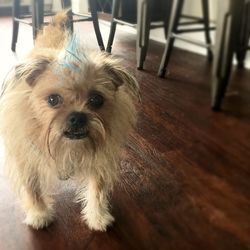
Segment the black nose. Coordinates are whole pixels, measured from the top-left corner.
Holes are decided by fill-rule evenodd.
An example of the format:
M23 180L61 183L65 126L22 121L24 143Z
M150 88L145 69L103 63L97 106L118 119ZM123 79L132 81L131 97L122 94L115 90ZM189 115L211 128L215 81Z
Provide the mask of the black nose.
M70 113L67 119L67 121L70 127L71 127L77 128L85 126L87 123L87 115L85 113L79 112L74 112Z

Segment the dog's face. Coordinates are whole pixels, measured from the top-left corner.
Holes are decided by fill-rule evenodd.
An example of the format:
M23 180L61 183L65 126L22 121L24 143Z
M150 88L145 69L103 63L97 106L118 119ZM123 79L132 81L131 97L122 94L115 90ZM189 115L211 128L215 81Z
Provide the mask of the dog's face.
M102 54L93 55L88 58L81 59L70 56L56 56L51 55L47 56L43 56L37 55L33 56L30 63L26 63L17 67L17 77L24 78L30 89L30 93L27 97L27 101L29 108L27 112L30 122L30 134L40 140L40 143L46 146L50 154L54 155L59 148L69 148L76 151L81 150L95 151L99 148L103 147L108 140L119 140L126 134L133 124L135 119L135 108L133 103L135 98L138 93L138 87L133 77L132 77L113 60L106 55Z

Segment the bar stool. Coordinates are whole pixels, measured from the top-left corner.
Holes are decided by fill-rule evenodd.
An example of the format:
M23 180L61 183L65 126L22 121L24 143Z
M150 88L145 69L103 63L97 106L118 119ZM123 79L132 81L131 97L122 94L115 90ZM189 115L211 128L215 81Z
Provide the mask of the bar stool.
M163 0L157 2L161 6L157 10L157 15L153 15L155 7L157 9L156 1L152 0L137 0L135 4L130 6L133 11L129 11L129 16L122 19L120 15L123 5L128 4L128 1L117 0L113 0L112 11L112 16L110 32L106 49L107 53L111 53L113 43L117 24L127 25L134 27L136 26L137 32L136 45L137 67L138 69L142 69L146 57L148 46L150 29L154 28L163 27L167 27L168 19L167 14L170 10L169 6L172 2ZM159 21L159 20L163 22L160 24L155 24L151 21Z
M163 77L165 76L166 71L170 58L174 44L175 39L179 39L199 46L205 47L207 50L208 61L212 61L213 55L211 48L211 44L210 31L216 28L214 27L210 27L209 22L209 9L208 0L201 0L203 16L202 18L190 17L181 15L183 7L184 0L173 0L171 15L169 22L167 40L162 58L158 73L158 76ZM193 19L196 19L197 22L203 24L205 28L179 29L180 25L192 24L196 23L194 22L179 23L181 16ZM199 32L204 31L206 43L202 43L190 38L186 38L182 35L178 35L185 32Z
M35 39L38 32L41 28L43 24L48 24L44 20L44 16L50 16L55 13L44 13L44 0L32 0L31 15L22 15L20 12L20 4L21 0L13 0L13 16L12 14L13 22L12 41L11 46L11 50L15 53L18 35L19 27L19 23L21 22L32 26L33 35L33 39ZM97 0L89 0L89 6L91 15L85 15L73 13L72 11L69 11L69 17L71 21L69 24L69 28L73 31L73 22L88 21L92 21L97 39L98 44L101 50L105 50L104 45L99 26L97 11ZM71 8L71 0L61 0L61 4L62 8ZM26 19L31 17L31 22ZM74 17L78 17L75 19Z

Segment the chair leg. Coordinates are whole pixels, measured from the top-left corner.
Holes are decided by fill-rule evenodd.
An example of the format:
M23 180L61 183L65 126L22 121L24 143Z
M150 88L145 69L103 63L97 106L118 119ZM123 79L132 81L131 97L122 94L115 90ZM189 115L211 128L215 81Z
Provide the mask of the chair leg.
M165 47L161 62L158 72L158 76L164 78L169 61L172 51L174 43L175 37L174 39L173 33L175 33L177 29L183 6L184 0L173 0L173 2L171 12L172 13L170 17L169 27L167 36L168 38Z
M164 21L164 32L165 38L166 40L168 39L167 35L168 37L169 20L170 22L171 12L173 0L169 0L164 3L166 6L164 10L166 11L166 15Z
M237 56L238 68L240 69L244 68L244 63L247 51L248 43L249 45L250 31L250 3L247 3L244 10L243 20L242 18L242 23L241 27L242 27L240 38L239 45L236 52Z
M101 51L104 51L105 49L102 37L100 30L98 17L97 12L97 4L96 0L89 0L89 2L90 10L93 22L93 24L96 36L98 43L99 46Z
M202 0L202 8L204 23L205 32L205 36L206 44L210 46L207 50L208 61L209 59L210 63L213 59L213 54L211 48L211 41L210 32L209 27L210 29L209 16L209 5L208 0Z
M224 71L219 74L214 76L212 82L212 110L217 111L218 111L222 108L221 107L222 100L225 94L229 81L231 72L233 56L233 50L231 44L230 47L228 51L224 51L224 65L218 65L224 68L223 69Z
M33 36L33 40L35 40L37 35L39 31L42 27L44 18L44 0L32 0L32 22Z
M113 0L112 7L112 16L110 30L108 41L106 49L106 52L111 53L113 42L116 30L116 26L117 24L115 20L118 16L119 7L120 7L121 0Z
M36 26L37 28L37 24L36 21L37 23L36 12L37 8L36 5L36 1L34 1L36 0L32 1L32 26L33 40L35 41L37 33Z
M63 9L67 9L72 7L72 5L71 0L61 0L61 5Z
M141 70L143 67L144 61L145 61L148 48L149 38L150 29L151 15L152 4L152 0L138 0L137 3L137 38L136 45L137 65L137 69Z
M63 9L69 9L68 13L67 11L68 20L69 20L66 25L68 30L69 30L73 33L74 28L73 25L73 20L72 5L71 0L61 0L61 5Z
M220 15L217 21L217 34L215 46L215 55L213 69L212 95L212 110L220 110L222 101L227 87L230 76L232 64L233 54L235 52L237 44L237 33L239 26L241 22L241 18L244 0L240 0L236 2L227 0L229 1L220 1L219 4Z
M37 30L39 32L41 30L44 23L44 0L39 0L38 3L38 15L37 20L38 18L37 25L38 23Z
M12 13L13 25L12 36L11 49L14 53L16 49L17 38L18 36L19 26L19 22L15 20L15 18L19 18L20 14L20 0L14 0L13 3L13 15Z

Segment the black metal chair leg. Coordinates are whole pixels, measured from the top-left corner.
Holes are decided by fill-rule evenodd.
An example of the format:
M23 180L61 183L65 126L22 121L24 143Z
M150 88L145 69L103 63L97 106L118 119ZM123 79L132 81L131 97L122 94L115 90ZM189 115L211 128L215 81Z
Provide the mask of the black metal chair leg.
M137 69L141 70L143 67L144 61L145 61L148 48L149 39L150 27L151 18L152 0L146 0L148 1L141 0L137 0L137 36L136 45L137 65Z
M44 24L44 0L38 0L38 12L37 10L38 14L37 19L38 19L37 24L37 32L39 32L42 28L42 27Z
M168 0L168 2L167 0L165 4L166 6L165 11L166 13L164 21L164 31L165 39L168 39L167 35L168 36L169 23L171 15L172 6L173 0Z
M36 6L36 2L34 1L32 1L32 26L33 40L35 40L37 33L36 26L37 28L37 19L35 14L36 12L37 7Z
M19 18L20 14L20 0L14 0L13 3L13 15L12 13L13 23L12 38L11 49L14 53L16 49L17 38L18 36L19 26L19 22L15 20L15 18Z
M244 69L245 67L245 60L247 52L248 51L244 49L244 51L242 48L242 51L238 51L237 54L236 59L237 57L237 63L238 69Z
M250 3L247 3L245 6L242 21L241 28L242 26L240 37L239 45L236 52L237 57L238 67L240 69L244 68L244 63L246 56L247 51L249 43L250 33Z
M63 9L70 9L72 7L72 3L71 0L61 0L61 5Z
M245 60L247 52L247 50L246 49L242 47L242 48L239 49L236 54L237 62L238 69L243 69L245 66Z
M214 94L212 98L212 110L215 111L220 111L221 107L222 100L224 96L228 83L229 79L227 78L215 78L213 81L214 86L215 84L214 90Z
M162 78L164 78L167 70L167 66L169 62L170 57L173 47L174 43L174 39L173 37L169 37L165 46L164 52L163 55L161 62L159 71L158 72L158 76Z
M99 22L97 12L97 4L96 0L89 0L90 11L92 16L93 24L94 28L98 43L99 46L101 51L105 50L105 49L102 37L99 26Z
M224 65L219 65L223 68L220 68L224 71L219 73L219 74L214 76L212 84L212 109L215 111L219 111L221 108L221 104L226 91L228 85L231 72L233 56L233 45L232 41L229 44L228 50L224 52ZM229 37L227 38L231 40L233 40Z
M32 23L33 35L33 39L35 40L38 33L40 29L41 29L44 22L44 0L32 0Z
M111 53L114 37L116 29L117 22L116 24L115 18L117 18L120 4L121 3L120 1L122 0L113 0L112 7L112 17L111 21L110 32L107 45L106 50L106 52Z
M208 0L202 0L202 7L204 23L205 32L205 36L206 44L211 46L211 41L210 32L209 27L210 29L209 18L209 5ZM211 47L207 49L207 53L208 59L210 62L213 60L213 54L211 48Z
M173 47L175 38L174 38L173 34L176 32L181 14L183 6L184 0L173 0L173 2L171 12L173 14L171 14L168 32L167 38L168 37L165 47L161 62L160 67L158 71L158 76L162 77L162 79L165 75L167 66L168 66L169 61Z
M233 55L236 50L239 39L237 35L236 35L241 24L242 12L244 0L239 0L237 1L223 1L219 2L220 6L219 5L220 14L217 21L217 34L215 46L215 53L216 57L214 58L213 71L212 94L212 110L220 110L223 97L225 93L229 80L231 71Z
M71 0L61 0L61 5L63 9L68 9L67 16L68 16L68 20L69 20L66 25L68 30L69 30L73 33L74 28L73 25L73 19L72 6Z

